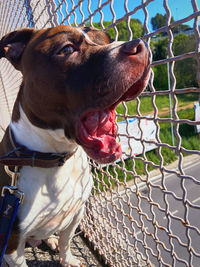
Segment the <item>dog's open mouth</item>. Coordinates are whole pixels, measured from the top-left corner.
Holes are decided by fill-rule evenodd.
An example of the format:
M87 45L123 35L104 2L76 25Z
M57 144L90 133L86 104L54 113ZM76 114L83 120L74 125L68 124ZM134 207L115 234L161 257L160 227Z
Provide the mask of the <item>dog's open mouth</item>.
M79 133L79 137L82 145L88 155L92 158L96 160L101 163L106 163L111 162L120 157L121 153L121 146L116 141L116 135L115 114L115 110L114 106L101 111L88 112L80 121L79 128L80 126Z
M79 120L77 132L78 132L78 139L80 143L88 155L93 159L100 163L108 163L112 162L116 160L120 157L122 152L120 143L119 145L116 140L117 133L116 129L115 116L115 109L118 104L123 101L128 101L136 98L144 89L148 81L148 75L142 80L140 80L133 85L117 100L111 106L106 108L103 110L92 111L88 112L81 116L80 120Z

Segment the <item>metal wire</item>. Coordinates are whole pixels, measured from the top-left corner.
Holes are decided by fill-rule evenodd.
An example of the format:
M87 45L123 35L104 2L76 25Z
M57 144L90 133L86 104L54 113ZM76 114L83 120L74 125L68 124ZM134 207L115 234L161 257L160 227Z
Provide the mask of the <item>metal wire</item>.
M13 30L23 27L43 28L63 24L76 26L81 25L88 25L95 26L97 21L100 27L106 31L113 29L115 34L115 41L119 36L118 24L125 20L129 40L132 40L133 36L131 21L140 11L143 17L144 36L140 36L150 47L153 37L165 32L168 40L167 51L168 57L152 62L152 68L165 64L169 64L169 71L170 85L167 91L155 88L154 72L151 73L148 89L135 101L136 105L134 114L131 114L125 102L122 105L124 112L117 114L117 119L126 121L126 133L119 133L119 139L126 138L129 148L128 154L124 152L123 156L130 156L128 161L122 157L121 162L106 166L102 166L90 160L91 167L95 183L92 194L87 204L84 218L81 224L81 229L94 247L110 266L120 267L131 266L189 266L198 267L200 260L199 246L200 242L200 224L197 218L200 214L200 198L193 199L194 192L199 192L200 186L200 177L187 173L184 166L185 154L189 156L189 162L195 161L194 166L198 164L200 153L198 149L189 149L184 145L181 130L182 125L193 127L200 125L199 121L185 117L179 117L179 96L188 94L199 95L200 91L200 42L199 23L200 11L196 0L186 0L191 6L193 11L188 15L178 20L172 21L172 11L167 0L160 1L156 0L125 1L107 0L92 1L88 0L49 0L9 0L0 2L0 37ZM13 106L21 81L21 74L15 70L5 59L1 59L0 72L0 138L2 137L9 122ZM195 50L174 56L173 46L175 36L172 30L181 24L193 21L193 32L196 43ZM180 89L176 88L176 74L174 68L176 63L193 57L197 62L197 86L188 86ZM166 25L154 31L149 29L150 21L149 10L155 1L166 15ZM171 96L172 102L171 117L168 109L163 115L158 108L157 102L158 96ZM162 141L162 125L172 125L175 138L175 144ZM148 122L153 122L155 126L155 139L149 140L145 136L142 124L144 120ZM148 117L141 111L143 100L147 97L151 98L152 111ZM146 145L156 145L156 160L150 159L146 150ZM167 166L163 150L174 153L175 162ZM130 131L130 120L138 120L138 136L132 135ZM141 143L141 155L135 155L134 147L130 146L133 140ZM120 16L116 9L117 4L124 10L124 14ZM105 17L110 13L110 22L105 24ZM174 187L170 187L170 177L173 177ZM138 165L143 169L143 174L139 172ZM195 137L198 143L198 136Z

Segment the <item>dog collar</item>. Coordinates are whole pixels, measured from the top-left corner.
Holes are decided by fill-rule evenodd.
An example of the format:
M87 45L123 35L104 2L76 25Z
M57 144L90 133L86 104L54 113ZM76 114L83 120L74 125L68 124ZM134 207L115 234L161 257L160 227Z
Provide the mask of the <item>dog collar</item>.
M20 174L19 169L23 166L27 166L47 168L62 166L66 160L73 156L77 149L70 153L44 153L36 151L30 150L16 141L10 127L8 127L3 140L4 144L0 143L0 150L2 147L2 151L9 151L7 154L0 157L0 164L4 165L4 171L3 175L11 177L11 186L3 185L0 197L1 198L0 205L0 233L1 237L0 252L0 266L2 265L3 259L11 232L17 213L19 206L23 201L24 197L24 193L18 189L17 185L17 181ZM8 168L11 167L11 169Z
M40 167L45 168L49 168L62 166L65 162L67 160L74 155L77 150L77 147L73 152L59 153L45 153L32 150L31 150L20 144L15 140L14 136L10 127L8 129L8 144L9 150L11 146L11 150L5 155L0 157L0 164L6 165L9 166L16 166L20 167L25 166Z

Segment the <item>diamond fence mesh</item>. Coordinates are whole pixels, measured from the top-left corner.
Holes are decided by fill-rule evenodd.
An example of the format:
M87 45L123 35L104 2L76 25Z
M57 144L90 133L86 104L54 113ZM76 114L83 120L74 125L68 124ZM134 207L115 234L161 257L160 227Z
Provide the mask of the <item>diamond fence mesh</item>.
M182 1L182 8L190 7L182 18L174 21L174 15L179 11L175 4L180 1L156 0L118 1L110 0L104 1L76 0L39 0L9 0L0 2L0 31L1 37L13 30L23 27L33 27L37 28L50 27L60 24L65 24L73 26L88 25L104 29L116 40L130 40L137 37L144 39L152 49L152 70L148 88L139 98L126 104L121 104L117 109L117 124L119 132L119 138L123 148L123 155L119 162L106 166L90 161L95 183L92 194L87 204L84 218L80 224L85 236L90 241L109 266L200 266L200 176L199 172L200 142L198 133L200 122L200 116L198 115L200 86L200 46L199 19L200 13L197 1L193 0ZM0 132L1 138L9 122L13 106L21 81L21 74L15 70L6 60L1 59L0 72ZM157 23L152 30L149 24L153 23L150 13L155 6L164 19L164 25ZM185 27L187 23L193 26ZM140 21L136 20L139 15Z

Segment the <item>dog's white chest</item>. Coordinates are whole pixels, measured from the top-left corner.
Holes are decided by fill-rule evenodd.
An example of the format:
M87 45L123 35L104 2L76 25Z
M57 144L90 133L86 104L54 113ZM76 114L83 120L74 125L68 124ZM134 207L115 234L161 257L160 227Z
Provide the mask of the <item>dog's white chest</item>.
M32 236L36 239L42 239L46 238L51 234L66 228L68 224L70 224L73 218L87 199L91 191L92 185L92 181L89 172L87 157L80 147L75 155L71 158L61 167L48 169L25 167L21 170L21 176L19 182L19 187L25 194L24 202L21 206L19 212L20 226L22 234L27 237Z

